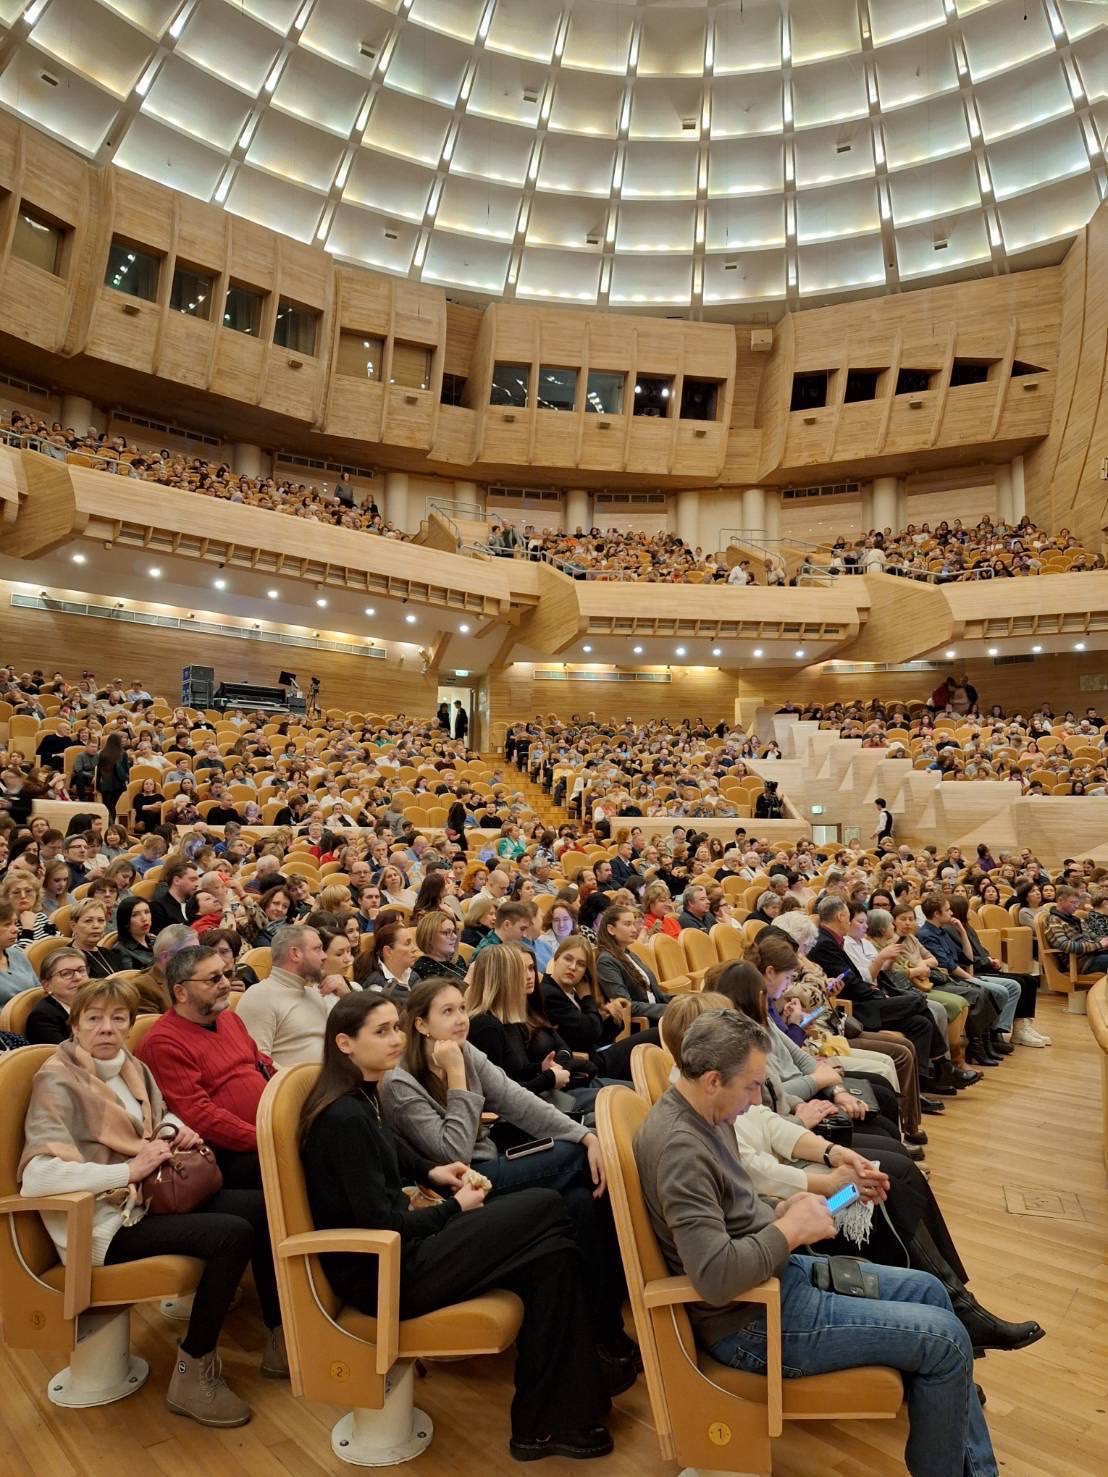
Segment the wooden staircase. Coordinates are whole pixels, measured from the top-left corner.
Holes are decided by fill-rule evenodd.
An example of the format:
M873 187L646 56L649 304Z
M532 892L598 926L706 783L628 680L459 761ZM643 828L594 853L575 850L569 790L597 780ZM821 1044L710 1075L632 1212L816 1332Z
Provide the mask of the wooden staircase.
M550 795L515 766L504 762L503 755L481 755L488 763L499 764L509 789L521 791L527 802L539 817L554 831L564 824L575 824L565 808L554 803Z

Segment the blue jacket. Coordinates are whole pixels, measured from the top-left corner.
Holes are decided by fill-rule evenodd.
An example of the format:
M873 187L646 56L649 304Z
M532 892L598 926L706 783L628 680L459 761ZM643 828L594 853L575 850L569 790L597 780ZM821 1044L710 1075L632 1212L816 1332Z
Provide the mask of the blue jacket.
M919 929L917 933L918 940L938 961L941 966L953 975L956 970L965 968L965 963L959 948L945 930L931 922L925 922Z

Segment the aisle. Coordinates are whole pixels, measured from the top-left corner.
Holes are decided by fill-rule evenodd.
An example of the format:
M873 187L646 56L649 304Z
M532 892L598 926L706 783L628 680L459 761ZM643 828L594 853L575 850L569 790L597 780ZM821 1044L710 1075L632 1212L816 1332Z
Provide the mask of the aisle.
M927 1119L933 1180L981 1300L1003 1317L1037 1317L1049 1336L1020 1354L993 1354L978 1364L1003 1477L1103 1477L1108 1465L1108 1196L1101 1162L1098 1059L1085 1019L1067 1015L1050 996L1040 1005L1040 1022L1056 1043L1044 1052L1021 1049L986 1081L962 1096L941 1119ZM247 1312L251 1299L230 1318L223 1350L227 1375L256 1409L253 1422L240 1430L216 1434L167 1413L163 1400L176 1328L152 1310L135 1319L137 1349L152 1363L152 1377L139 1394L120 1404L86 1412L60 1411L45 1400L43 1386L60 1361L0 1348L0 1449L7 1477L200 1477L236 1466L242 1477L313 1477L356 1471L331 1457L328 1434L335 1412L294 1399L286 1386L259 1378L260 1326ZM403 1471L418 1477L519 1474L506 1449L511 1356L436 1367L416 1397L434 1416L437 1436L427 1456ZM789 1426L775 1453L774 1477L902 1477L903 1423ZM598 1477L673 1477L676 1468L659 1460L642 1380L618 1402L614 1456L589 1467ZM579 1464L544 1462L541 1477L569 1477Z

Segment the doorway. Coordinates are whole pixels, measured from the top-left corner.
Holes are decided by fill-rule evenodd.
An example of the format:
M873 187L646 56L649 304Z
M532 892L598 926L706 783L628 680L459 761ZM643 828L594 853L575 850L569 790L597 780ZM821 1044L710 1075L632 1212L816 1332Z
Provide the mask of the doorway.
M453 735L456 711L454 704L459 699L468 719L467 742L470 747L475 747L473 701L473 691L469 687L450 685L440 685L437 690L436 709L444 703L448 706L451 717L451 734Z

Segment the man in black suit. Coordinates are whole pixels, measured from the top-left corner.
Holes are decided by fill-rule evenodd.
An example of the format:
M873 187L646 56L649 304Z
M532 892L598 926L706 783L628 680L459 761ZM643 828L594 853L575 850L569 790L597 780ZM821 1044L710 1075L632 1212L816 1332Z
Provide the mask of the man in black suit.
M459 698L454 705L454 726L453 735L456 740L464 740L468 733L468 715Z
M630 841L625 841L618 846L616 855L611 862L611 878L617 889L625 886L630 876L634 874L635 870L632 845Z

